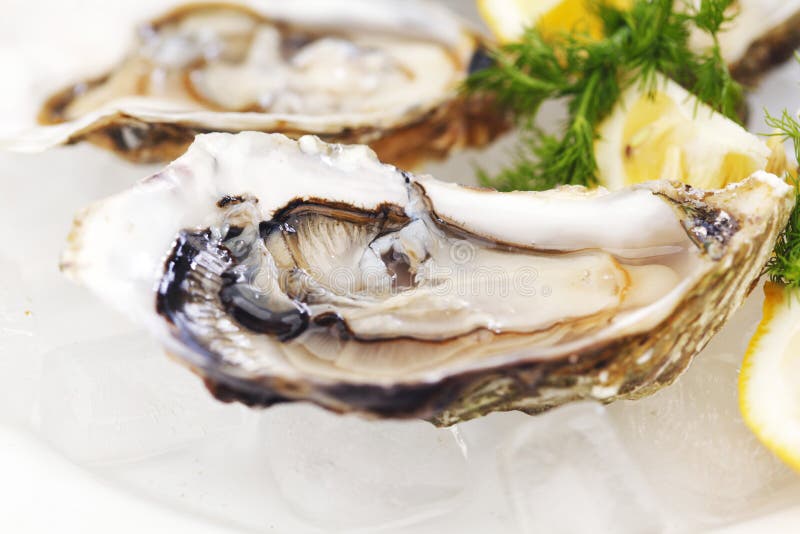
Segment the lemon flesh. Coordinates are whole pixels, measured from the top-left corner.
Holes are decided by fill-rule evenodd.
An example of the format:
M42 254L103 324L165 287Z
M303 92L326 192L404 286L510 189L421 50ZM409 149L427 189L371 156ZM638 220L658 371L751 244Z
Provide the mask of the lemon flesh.
M525 29L535 25L540 29L544 38L549 38L564 33L585 35L592 39L600 39L603 34L602 23L589 8L590 4L587 0L477 0L477 5L482 17L500 42L513 42L521 37ZM607 3L621 9L628 9L633 0L614 0Z
M740 408L745 422L761 441L787 464L800 472L800 290L789 291L778 285L767 282L764 288L765 294L762 320L748 347L739 379Z
M649 94L639 86L633 86L626 91L608 118L599 127L595 151L601 184L613 189L657 179L678 180L700 188L713 189L744 179L758 170L766 169L772 152L766 143L737 124L703 104L679 85L664 77L659 77L655 93Z

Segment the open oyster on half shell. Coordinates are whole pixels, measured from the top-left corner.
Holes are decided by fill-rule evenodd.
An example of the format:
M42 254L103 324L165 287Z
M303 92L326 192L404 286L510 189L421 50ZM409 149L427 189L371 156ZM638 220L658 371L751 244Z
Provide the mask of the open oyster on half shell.
M699 191L679 183L653 182L615 192L568 187L546 192L504 193L441 182L429 176L416 176L380 162L368 147L327 144L310 135L295 141L280 134L244 133L200 135L184 156L132 188L89 207L77 217L63 260L63 272L148 328L174 354L200 375L216 397L264 407L278 402L307 400L332 410L386 417L421 417L446 425L494 411L516 409L534 413L577 399L613 400L643 396L673 381L741 303L764 266L794 203L793 188L763 171L721 191Z
M418 0L261 0L243 0L238 3L189 4L139 27L137 44L121 62L96 78L75 83L53 95L40 111L39 122L53 126L31 130L15 142L14 148L36 150L57 144L88 140L135 161L170 161L184 152L197 133L216 131L236 132L245 130L280 132L295 137L309 132L329 141L369 144L385 161L406 165L447 155L454 147L484 145L509 127L508 117L486 97L461 95L457 89L471 70L487 62L480 34L440 5Z

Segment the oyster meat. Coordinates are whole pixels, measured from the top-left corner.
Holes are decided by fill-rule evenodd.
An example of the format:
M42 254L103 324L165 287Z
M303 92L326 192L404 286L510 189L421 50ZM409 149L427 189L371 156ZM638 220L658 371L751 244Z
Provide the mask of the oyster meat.
M735 310L758 277L794 203L793 188L764 171L723 190L703 192L678 183L653 182L615 192L570 187L544 192L503 193L447 183L382 164L368 147L328 144L310 135L295 141L280 133L201 134L183 157L129 190L92 205L77 217L63 260L62 271L156 334L169 351L200 375L217 398L261 406L304 399L336 411L387 417L423 417L444 426L496 410L520 409L533 414L576 399L611 400L643 396L673 381Z
M168 161L182 154L198 132L252 130L283 133L295 137L308 132L337 142L370 144L385 161L409 166L425 158L446 156L453 147L485 144L508 127L507 117L487 97L459 95L458 87L467 74L487 61L480 35L443 7L423 1L369 0L286 2L282 0L246 1L239 3L189 4L140 27L136 46L121 63L95 79L78 82L51 96L40 112L40 123L59 126L31 131L16 142L16 148L33 150L56 144L89 140L135 161Z

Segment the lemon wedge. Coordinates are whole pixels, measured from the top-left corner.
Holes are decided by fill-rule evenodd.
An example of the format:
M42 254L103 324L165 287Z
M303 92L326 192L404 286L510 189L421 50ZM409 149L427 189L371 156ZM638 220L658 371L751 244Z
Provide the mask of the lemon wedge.
M595 144L595 152L602 184L611 189L617 189L633 184L660 179L678 180L700 188L713 189L744 179L759 170L783 171L769 167L779 166L780 159L773 156L773 151L766 143L737 124L703 104L678 84L664 77L659 77L654 94L650 95L640 87L634 86L626 90L610 115L598 128L599 137Z
M527 27L537 25L545 38L562 33L584 34L594 39L602 38L602 23L589 9L587 0L476 0L480 14L495 36L501 42L512 42L519 39ZM632 4L632 0L613 0L608 4L621 9L627 9Z
M740 408L745 422L765 445L790 466L800 472L800 380L800 290L789 291L778 285L769 282L764 286L765 297L762 319L754 336L750 341L739 378L739 390Z

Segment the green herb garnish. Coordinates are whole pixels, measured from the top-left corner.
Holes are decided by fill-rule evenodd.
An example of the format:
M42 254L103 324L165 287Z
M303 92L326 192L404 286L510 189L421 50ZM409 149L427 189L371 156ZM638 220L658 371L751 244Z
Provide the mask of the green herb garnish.
M636 0L630 10L622 11L595 0L590 4L602 22L605 38L594 42L585 35L563 35L545 40L536 28L528 28L520 42L506 45L493 53L495 64L472 75L466 82L466 90L491 93L514 113L522 136L522 144L518 149L514 163L494 177L481 170L478 177L482 183L503 190L546 190L561 184L595 185L598 180L594 148L599 123L609 114L623 91L635 83L650 93L656 89L656 73L664 74L696 94L700 100L729 117L737 120L736 111L742 95L741 87L731 77L720 50L717 34L729 19L725 13L734 0L703 0L695 11L676 10L676 0ZM561 135L545 135L536 125L536 117L541 106L546 100L566 98L569 116ZM688 40L692 28L697 28L711 35L713 44L705 54L699 54L689 49Z
M777 239L774 254L766 266L766 271L771 281L793 288L800 288L800 185L797 170L787 171L787 178L795 185L796 202L786 227ZM800 161L800 120L785 110L780 117L775 117L766 111L766 124L778 133L773 134L780 136L783 141L789 140L793 142L796 161Z

